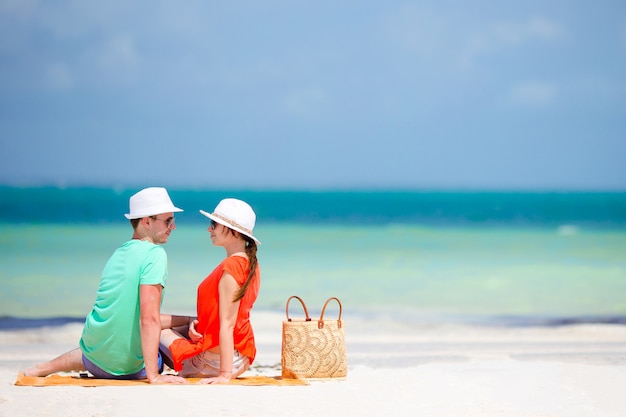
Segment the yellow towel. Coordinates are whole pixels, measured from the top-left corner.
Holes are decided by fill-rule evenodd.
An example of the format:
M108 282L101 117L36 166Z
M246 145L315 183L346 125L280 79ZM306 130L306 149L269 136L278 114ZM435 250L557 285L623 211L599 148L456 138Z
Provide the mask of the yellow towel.
M125 380L99 379L91 377L82 377L67 375L62 375L54 374L47 377L36 377L26 376L19 372L15 385L20 386L81 386L85 387L112 386L151 385L145 380ZM230 380L226 385L236 385L259 386L267 385L282 386L310 385L306 381L299 379L283 379L277 376L243 376L238 378ZM200 378L186 378L190 384L196 384Z

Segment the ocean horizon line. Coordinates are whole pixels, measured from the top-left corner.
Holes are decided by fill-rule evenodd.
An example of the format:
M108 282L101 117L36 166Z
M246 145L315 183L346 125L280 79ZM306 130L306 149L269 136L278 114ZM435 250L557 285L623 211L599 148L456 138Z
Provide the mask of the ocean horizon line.
M186 211L179 216L195 218L187 213L199 209L210 210L223 198L230 197L245 200L253 207L259 220L264 223L333 224L337 225L400 224L446 226L525 226L558 227L562 226L614 228L626 228L626 192L578 191L511 191L379 190L356 189L352 190L280 190L167 188L172 200ZM60 188L55 186L23 187L0 186L0 223L107 223L119 221L119 215L128 211L128 199L137 189L100 187L74 187Z
M384 184L358 185L302 185L298 186L274 185L225 185L157 183L153 181L140 184L131 183L123 184L119 183L71 182L0 182L0 188L27 189L44 189L49 188L62 190L81 189L91 189L112 190L120 193L133 192L149 187L163 187L169 190L200 192L307 192L315 193L322 192L372 192L383 193L388 192L443 193L484 193L559 194L579 193L590 194L604 193L613 194L626 193L626 186L622 188L610 187L596 187L520 186L498 187L483 186L401 185Z

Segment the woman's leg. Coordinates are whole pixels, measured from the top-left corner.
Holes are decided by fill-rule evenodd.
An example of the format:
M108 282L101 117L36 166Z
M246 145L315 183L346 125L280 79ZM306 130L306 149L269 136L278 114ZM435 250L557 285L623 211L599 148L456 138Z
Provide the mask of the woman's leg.
M183 369L179 375L186 377L213 378L220 375L220 354L215 352L205 351L187 360L183 361ZM233 379L238 377L246 371L250 366L250 362L249 358L242 355L236 350L233 354L232 375ZM202 380L198 383L205 383L209 380Z

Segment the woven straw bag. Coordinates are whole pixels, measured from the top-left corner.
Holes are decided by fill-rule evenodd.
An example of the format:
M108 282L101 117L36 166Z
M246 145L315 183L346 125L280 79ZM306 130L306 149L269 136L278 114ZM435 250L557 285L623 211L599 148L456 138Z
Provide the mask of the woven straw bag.
M283 323L282 330L282 342L281 361L283 378L317 379L336 378L345 378L347 374L347 364L344 329L341 318L342 312L342 305L338 298L332 297L325 302L319 320L312 321L305 304L299 296L290 296L286 304L286 319ZM304 310L305 319L292 319L289 315L289 302L295 298L300 302ZM324 319L324 314L329 302L335 300L339 306L339 317L335 320Z

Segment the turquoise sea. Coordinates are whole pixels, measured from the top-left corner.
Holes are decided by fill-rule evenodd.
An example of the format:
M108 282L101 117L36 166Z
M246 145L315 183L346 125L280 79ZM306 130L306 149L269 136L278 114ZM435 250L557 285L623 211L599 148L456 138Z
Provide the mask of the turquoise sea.
M162 310L168 312L194 312L196 286L224 256L223 248L213 247L206 231L208 223L198 210L212 211L220 198L235 197L248 201L258 214L255 235L262 241L258 254L262 272L261 292L255 308L282 311L289 295L301 295L315 312L330 295L341 298L345 314L383 316L426 323L461 322L516 325L586 322L626 322L626 192L383 191L203 190L168 189L175 204L186 211L177 215L177 227L165 246L169 261L169 277ZM128 212L128 198L138 189L108 188L9 187L0 187L0 328L27 323L47 323L84 318L92 306L102 267L111 253L131 235L131 228L123 214Z

